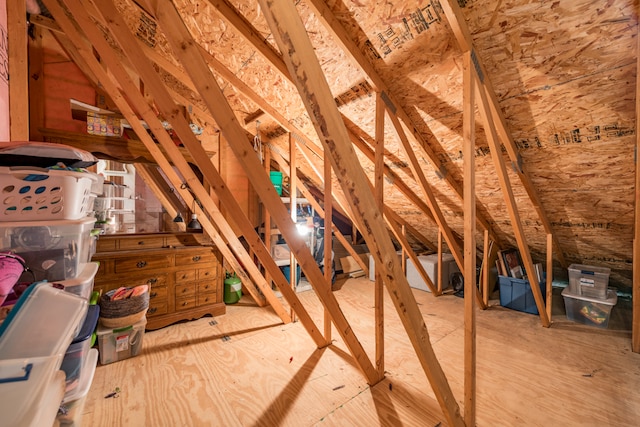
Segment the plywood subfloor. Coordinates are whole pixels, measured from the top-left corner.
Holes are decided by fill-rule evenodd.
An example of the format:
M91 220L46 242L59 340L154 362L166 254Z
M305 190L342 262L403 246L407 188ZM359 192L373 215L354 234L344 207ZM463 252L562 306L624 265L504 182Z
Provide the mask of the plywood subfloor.
M334 345L318 351L300 323L283 325L269 309L259 309L244 296L240 303L228 307L227 314L216 318L208 317L146 333L142 351L137 357L98 367L84 407L83 426L426 426L447 425L388 297L386 303L386 380L370 388L347 354L338 334L334 331ZM613 309L611 330L600 330L568 322L562 312L562 298L557 295L555 323L549 330L541 327L538 317L495 306L477 315L477 426L633 426L640 420L640 355L630 352L630 331L621 305ZM431 342L460 405L463 397L463 299L452 296L434 297L426 292L413 290L430 331ZM373 355L373 284L365 277L342 282L335 294L369 356ZM312 290L298 294L322 330L322 309ZM104 398L118 386L121 391L118 398Z

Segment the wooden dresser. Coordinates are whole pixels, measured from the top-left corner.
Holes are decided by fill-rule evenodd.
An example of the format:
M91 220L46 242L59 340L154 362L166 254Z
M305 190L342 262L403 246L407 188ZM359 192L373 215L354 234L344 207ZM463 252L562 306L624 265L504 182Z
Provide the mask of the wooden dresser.
M150 234L131 234L101 235L97 242L96 252L92 259L101 263L94 282L94 289L103 292L123 286L131 287L142 284L150 285L150 298L146 329L157 329L182 320L192 320L208 314L215 316L224 314L226 309L223 299L223 282L222 261L220 253L203 234L189 233L166 233Z

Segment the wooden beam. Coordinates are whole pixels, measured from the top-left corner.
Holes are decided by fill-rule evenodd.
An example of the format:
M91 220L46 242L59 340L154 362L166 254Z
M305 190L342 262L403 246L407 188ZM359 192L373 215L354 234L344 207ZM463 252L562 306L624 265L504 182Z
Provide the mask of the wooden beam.
M42 135L38 130L44 126L45 108L44 92L44 74L43 35L43 29L33 25L31 36L28 40L28 58L29 80L28 84L29 90L29 141L43 141Z
M373 183L375 200L379 210L384 212L384 141L385 119L385 110L383 101L379 92L376 92L375 127L375 143L374 172ZM375 268L375 288L374 295L375 317L375 356L376 368L380 377L384 376L384 289L383 275L380 268Z
M10 141L29 141L29 101L28 92L29 74L27 48L28 44L27 37L26 4L23 0L6 0L7 18L8 63L9 87Z
M442 231L447 244L460 270L464 270L463 258L462 253L458 244L440 209L431 189L431 185L429 184L419 163L417 157L410 144L398 120L394 115L390 114L391 121L402 144L401 145L405 156L409 161L409 166L424 196L437 224Z
M342 46L343 50L362 71L371 82L377 91L384 94L390 116L395 116L404 122L434 168L444 179L459 197L462 198L462 187L447 170L446 165L441 163L429 144L440 145L437 139L431 131L427 123L422 122L420 128L424 129L427 134L426 140L415 122L395 98L389 87L373 65L349 35L344 27L335 16L324 0L308 0L310 5L316 15L338 44ZM478 220L482 227L489 230L494 235L487 218L477 215Z
M635 207L634 228L633 251L633 286L632 290L633 300L632 344L632 350L637 353L640 353L640 170L638 160L638 156L640 152L640 132L636 131L635 162ZM636 75L636 106L635 114L636 124L640 123L640 71ZM640 26L638 26L636 38L637 38L636 53L637 70L640 70Z
M477 288L476 281L476 255L475 180L475 114L474 83L470 53L466 53L463 57L463 139L464 213L464 318L465 325L464 352L464 419L467 426L476 426L476 331L475 306Z
M247 147L245 132L228 103L197 46L173 4L167 0L160 0L154 13L176 56L190 75L192 80L196 85L202 98L221 128L223 134L229 142L239 162L243 167L251 183L262 199L284 237L290 249L295 255L312 286L320 299L331 314L333 321L359 367L369 382L375 382L375 372L368 357L349 324L332 292L323 285L323 277L309 249L297 233L296 227L266 174L262 168L255 153ZM320 347L325 344L322 336L315 328L314 335L319 335L317 343Z
M254 280L259 284L262 277L253 264L252 260L246 255L244 248L215 206L208 198L208 194L178 151L176 147L153 112L147 105L120 62L104 39L101 33L97 31L88 14L78 3L73 3L72 8L76 19L97 45L102 57L109 61L113 71L117 73L118 81L126 85L128 97L134 100L140 112L141 116L145 119L160 142L173 158L181 172L198 198L209 210L208 214L214 218L217 225L226 233L230 246L251 272L253 267ZM126 118L135 119L131 121L133 128L142 135L146 146L154 155L174 186L181 191L181 195L188 203L192 203L193 197L189 191L183 191L181 187L182 181L168 164L154 142L147 135L129 106L113 83L111 83L101 65L97 63L93 55L82 42L82 37L76 32L73 24L67 19L66 15L55 2L49 1L49 9L55 14L54 9L58 11L58 22L66 24L65 33L75 35L76 47L83 52L84 58L95 73L103 78L111 93L118 96L119 106L122 112L127 112ZM228 249L225 243L210 224L207 216L202 215L202 221L203 225L223 254L232 265L240 266L233 255ZM271 303L275 311L286 321L287 317L278 299L273 295ZM239 275L244 284L248 287L254 286L241 268L238 268ZM267 297L272 297L261 288ZM112 15L117 16L117 12Z
M474 67L473 75L476 80L475 90L476 94L480 101L479 110L484 123L492 159L494 164L505 201L506 208L513 228L517 244L524 263L525 270L529 272L534 272L533 263L520 218L512 187L511 186L495 127L489 111L488 101L479 76ZM529 274L528 277L542 324L545 327L550 327L550 322L546 312L545 301L543 300L538 280L535 274Z
M481 76L480 81L481 90L485 93L485 97L488 98L487 109L492 118L492 122L497 126L497 132L532 203L538 214L547 234L553 234L553 229L543 208L537 192L528 174L521 166L521 158L506 124L506 121L499 106L498 100L489 77L483 65L481 60L473 49L473 44L471 35L459 5L455 0L445 0L440 3L449 24L459 45L462 52L471 52L474 66L477 74ZM554 234L554 245L557 249L556 253L562 265L566 268L567 264L561 247Z
M333 289L333 279L334 269L332 229L333 227L333 207L332 184L332 173L330 161L328 157L324 155L324 233L323 237L324 247L323 261L324 267L324 276L326 284L329 288ZM324 335L327 342L331 342L332 324L330 314L325 308L324 313Z
M333 231L335 236L347 251L362 268L366 275L368 275L368 268L361 259L359 255L352 246L352 242L349 242L347 238L342 234L338 228L334 226ZM298 187L303 194L307 199L318 214L325 220L325 225L327 220L323 209L313 195L302 183L298 175L299 169L296 167L296 174L295 178L298 184ZM287 161L278 153L272 150L271 154L274 159L279 165L281 169L285 171L289 169ZM329 194L332 198L333 202L333 196L331 191ZM324 196L328 195L325 191ZM291 175L289 179L293 179Z
M348 135L305 29L293 3L271 0L260 0L260 5L281 51L287 52L285 61L317 131L326 153L330 153L333 168L369 245L376 262L376 268L380 267L394 304L448 422L452 426L463 426L464 422L460 416L459 408L430 343L427 329L410 287L397 262L394 248L373 195L368 187L369 183L350 144L338 143L349 139Z
M546 303L547 315L551 323L552 320L552 312L553 290L552 286L553 276L553 236L547 234L546 267Z
M295 179L290 179L289 209L292 221L295 225L297 222L297 188ZM295 145L291 133L288 134L289 156L290 161L289 166L289 176L295 176L296 166ZM290 273L289 275L292 288L295 291L297 284L297 263L295 255L293 251L290 251ZM291 315L293 320L295 321L295 313L292 311Z

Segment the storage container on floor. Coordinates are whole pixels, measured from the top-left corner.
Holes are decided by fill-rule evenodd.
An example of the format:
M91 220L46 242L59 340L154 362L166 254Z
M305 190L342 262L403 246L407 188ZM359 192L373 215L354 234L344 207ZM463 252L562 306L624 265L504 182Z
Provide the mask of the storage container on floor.
M9 222L64 220L76 220L88 216L93 210L93 203L95 196L91 190L99 180L98 175L93 173L67 170L49 169L33 167L18 166L14 167L0 167L0 192L2 196L0 203L0 222Z
M459 272L459 269L452 254L448 253L442 253L442 289L446 289L450 287L450 283L451 275L455 272ZM436 288L437 288L438 266L438 254L432 254L430 255L421 255L417 257L422 266ZM425 290L431 292L410 257L406 263L406 276L410 286L417 289Z
M18 254L24 259L26 264L33 272L35 280L27 272L23 277L32 281L46 280L51 282L72 279L78 276L84 267L84 264L90 261L93 244L96 238L90 234L96 218L85 218L80 220L39 221L12 223L0 223L0 251L13 251Z
M100 359L100 363L104 365L126 359L137 355L142 348L143 340L146 324L146 318L133 325L117 329L112 329L106 328L101 325L98 326L97 335Z
M578 264L571 264L568 269L569 279L569 287L572 294L603 299L607 298L608 283L610 274L610 268L593 266Z
M82 372L78 386L73 391L66 394L63 399L56 419L60 426L72 426L77 427L81 425L82 418L82 414L87 395L92 384L96 368L98 357L98 349L90 349L86 357L85 366Z
M53 287L50 283L42 282L31 285L20 297L8 316L0 326L0 359L39 357L64 354L79 330L88 308L88 301L75 295Z
M52 356L42 357L31 357L11 359L0 358L0 377L5 381L0 383L0 424L4 426L39 427L53 425L59 405L63 397L64 391L64 374L58 370L61 360L61 353Z
M563 290L562 295L564 300L567 319L576 322L605 329L608 328L611 312L617 301L617 293L613 290L608 290L606 299L602 299L575 294L568 287Z
M61 369L65 372L66 378L66 386L65 390L68 395L72 391L77 387L83 371L88 353L91 347L91 337L97 326L100 309L98 305L89 305L86 317L80 331L73 340L66 352L61 365Z
M528 280L513 278L514 277L499 276L500 300L500 305L507 308L532 314L539 314L530 283ZM546 280L544 276L539 284L542 295L542 299L546 301Z

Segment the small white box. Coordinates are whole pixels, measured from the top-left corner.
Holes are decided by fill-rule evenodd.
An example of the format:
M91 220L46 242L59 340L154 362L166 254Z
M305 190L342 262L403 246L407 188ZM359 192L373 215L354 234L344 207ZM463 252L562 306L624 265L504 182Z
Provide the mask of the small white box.
M452 274L460 271L452 254L448 253L442 253L442 289L450 288L451 278ZM422 255L417 257L428 276L437 288L438 264L438 254ZM430 291L411 259L407 259L406 274L410 286L421 290Z

